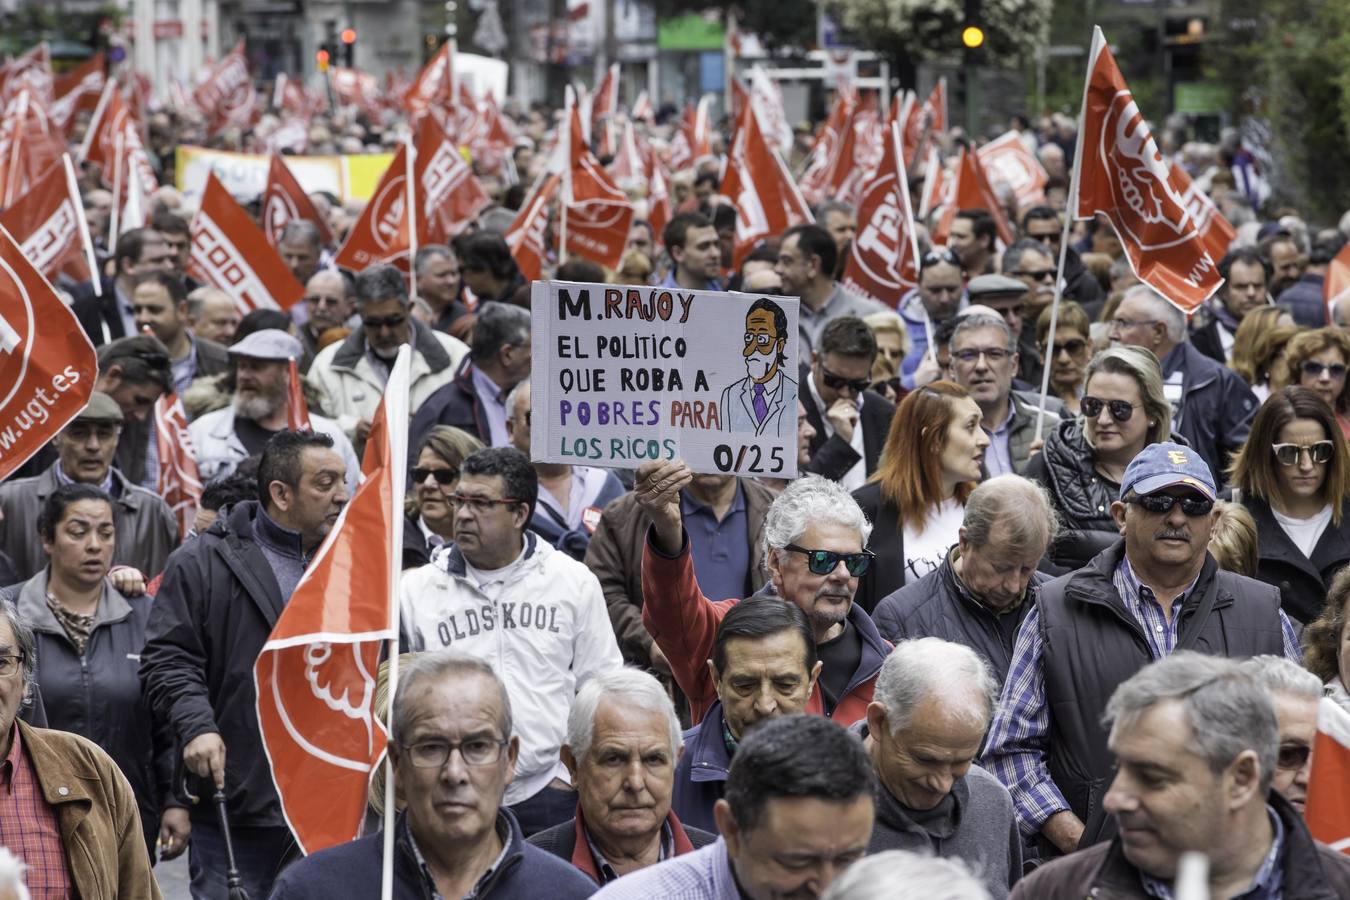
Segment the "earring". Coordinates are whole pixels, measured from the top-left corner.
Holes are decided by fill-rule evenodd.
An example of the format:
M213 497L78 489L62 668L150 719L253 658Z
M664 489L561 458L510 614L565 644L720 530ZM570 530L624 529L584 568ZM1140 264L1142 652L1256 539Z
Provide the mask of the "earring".
M1156 427L1156 423L1157 424L1155 420L1149 420L1148 425L1151 428Z

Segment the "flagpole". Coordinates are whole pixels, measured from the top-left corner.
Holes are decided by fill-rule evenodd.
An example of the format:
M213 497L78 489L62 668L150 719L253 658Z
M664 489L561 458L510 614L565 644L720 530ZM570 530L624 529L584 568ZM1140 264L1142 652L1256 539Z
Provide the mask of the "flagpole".
M92 242L85 212L78 188L78 183L69 154L65 153L62 157L67 183L67 190L76 211L77 225L91 274L91 284L96 297L102 297L101 278L102 273L98 269L97 259Z
M1047 344L1047 357L1044 361L1040 401L1037 415L1034 442L1042 439L1051 372L1056 351L1055 341L1058 315L1063 293L1064 273L1071 227L1076 215L1079 196L1087 97L1092 73L1104 37L1099 27L1095 27L1093 44L1086 73L1079 119L1074 161L1061 236L1054 295L1052 302Z
M114 157L113 198L108 237L110 243L115 245L119 236L122 175L124 152L124 136L119 130L114 139Z
M558 264L566 263L567 243L567 212L572 193L572 142L574 138L571 132L571 105L577 102L575 96L568 87L567 94L571 99L571 103L567 105L567 113L564 118L566 131L564 148L565 160L563 168L563 179L561 195Z
M409 260L411 296L417 297L417 277L415 263L417 249L417 216L414 155L416 152L410 131L404 136L405 150L405 204L408 210L409 236Z

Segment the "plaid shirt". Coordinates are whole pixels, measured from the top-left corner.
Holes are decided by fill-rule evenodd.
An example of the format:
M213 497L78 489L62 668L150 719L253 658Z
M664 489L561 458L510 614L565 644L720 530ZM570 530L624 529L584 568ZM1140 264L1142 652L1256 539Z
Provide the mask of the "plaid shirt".
M1049 742L1050 714L1046 699L1043 663L1044 644L1039 621L1039 606L1033 606L1022 625L1014 647L1013 659L986 745L984 764L1007 786L1013 798L1019 827L1028 838L1037 834L1050 816L1071 808L1049 774L1045 758ZM1194 581L1172 601L1170 622L1152 590L1138 580L1124 556L1113 574L1113 584L1127 609L1140 625L1154 661L1172 653L1178 640L1178 613L1195 586ZM1301 661L1297 635L1282 609L1279 613L1285 656L1297 662Z
M27 866L26 883L32 900L52 900L75 897L56 812L46 801L31 761L23 750L19 730L16 724L11 726L11 748L0 766L0 845L9 849Z
M594 896L596 900L650 900L655 897L664 900L740 900L741 896L732 873L724 840L719 837L717 841L698 850L634 872L606 885Z

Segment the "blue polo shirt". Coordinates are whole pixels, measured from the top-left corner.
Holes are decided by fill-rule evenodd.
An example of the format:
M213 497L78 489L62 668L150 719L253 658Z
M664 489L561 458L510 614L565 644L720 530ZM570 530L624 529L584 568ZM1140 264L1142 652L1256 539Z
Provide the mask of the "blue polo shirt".
M711 507L702 504L685 491L681 491L681 509L684 526L689 537L693 565L699 587L706 596L715 600L746 597L749 592L750 552L744 493L739 481L730 508L719 523Z

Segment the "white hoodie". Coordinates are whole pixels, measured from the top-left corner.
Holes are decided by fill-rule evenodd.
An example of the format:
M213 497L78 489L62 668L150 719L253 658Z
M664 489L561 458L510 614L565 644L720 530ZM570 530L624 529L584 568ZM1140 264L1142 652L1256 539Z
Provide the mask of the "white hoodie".
M466 559L453 543L435 551L430 564L403 573L401 585L401 627L404 650L421 651L452 647L489 662L505 684L511 701L514 731L521 743L513 781L505 793L504 804L513 806L542 790L555 777L568 778L559 758L573 696L586 679L623 665L599 582L587 567L526 532L523 556L513 563L506 582L485 593L467 573Z

